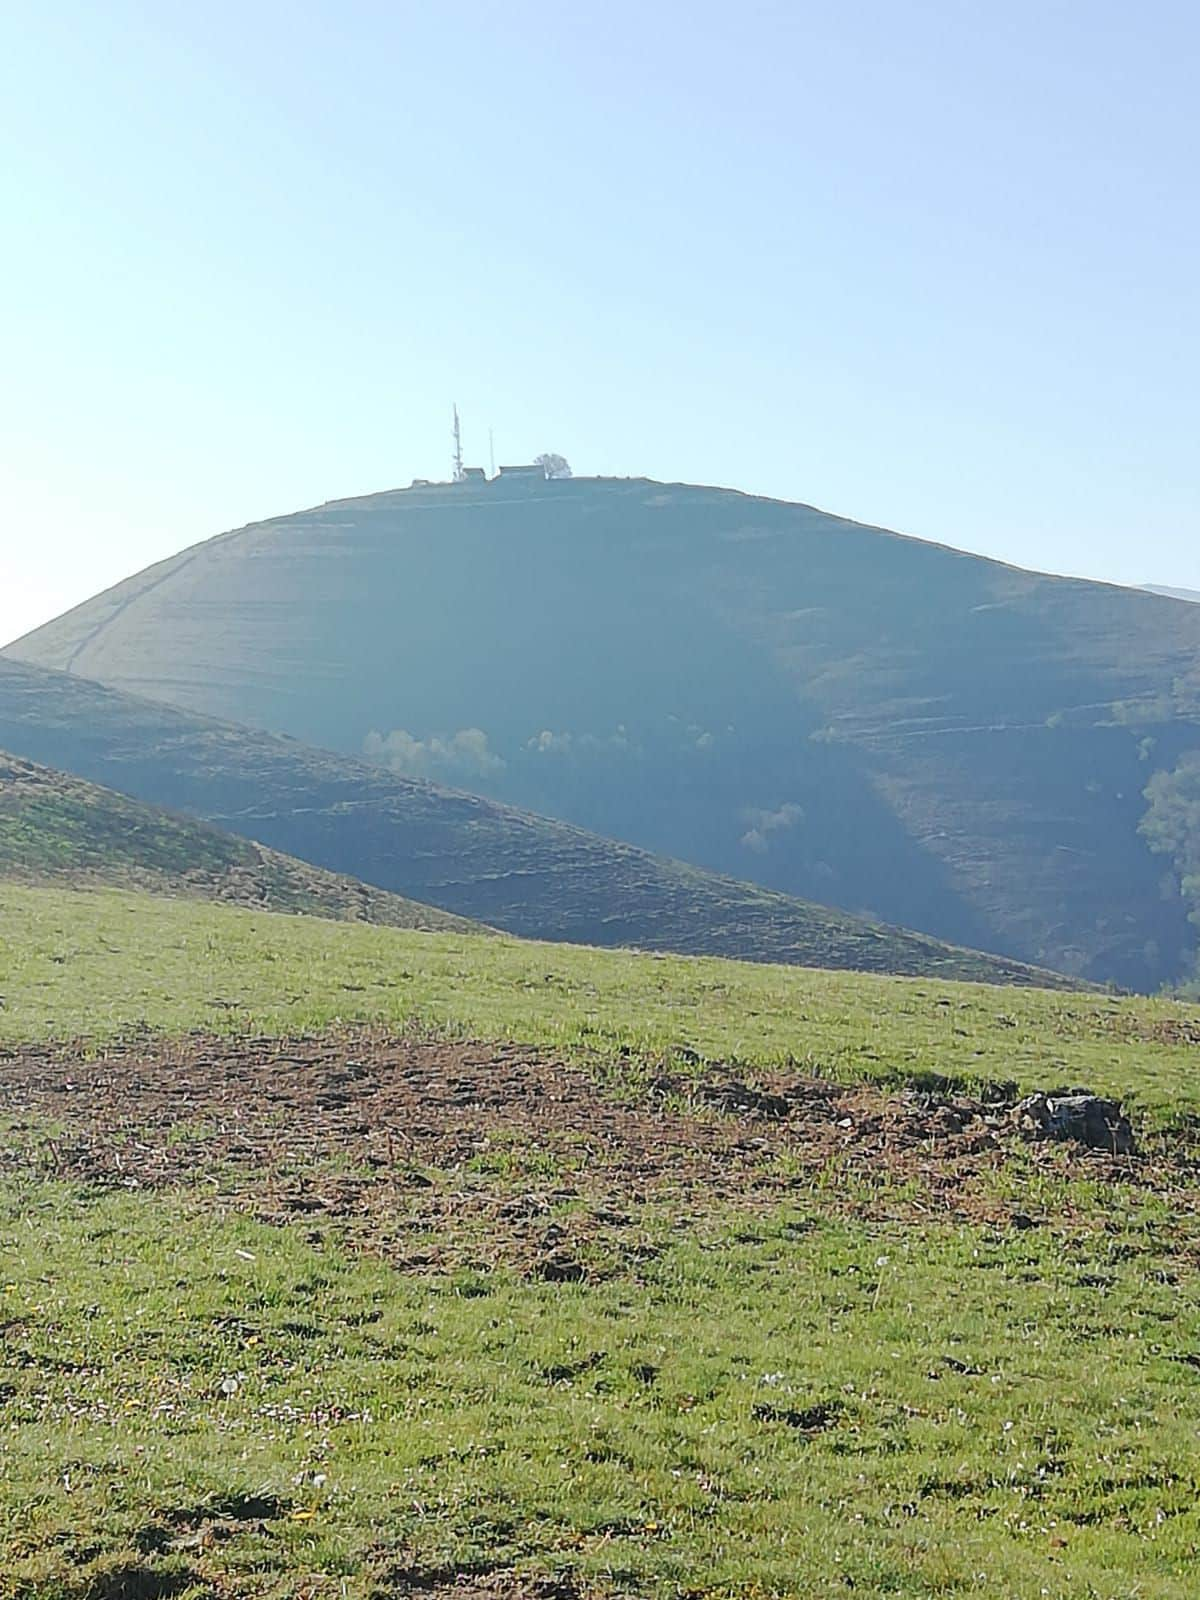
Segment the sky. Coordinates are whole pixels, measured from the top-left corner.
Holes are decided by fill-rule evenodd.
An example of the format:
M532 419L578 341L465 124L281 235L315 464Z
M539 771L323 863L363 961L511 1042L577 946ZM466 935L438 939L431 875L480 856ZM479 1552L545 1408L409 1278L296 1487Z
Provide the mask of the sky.
M1197 205L1200 10L1187 0L1005 0L593 3L211 0L7 0L0 70L0 288L0 642L10 639L145 565L222 530L324 501L449 474L451 403L461 407L467 460L487 464L489 426L502 462L560 450L578 472L715 483L794 500L1047 571L1200 588L1200 209Z

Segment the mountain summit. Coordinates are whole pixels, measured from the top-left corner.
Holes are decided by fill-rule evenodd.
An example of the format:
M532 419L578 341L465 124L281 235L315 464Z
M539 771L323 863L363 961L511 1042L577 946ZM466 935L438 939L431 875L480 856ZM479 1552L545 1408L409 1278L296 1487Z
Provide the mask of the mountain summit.
M1178 977L1193 957L1194 934L1167 855L1154 855L1142 828L1155 773L1168 783L1200 743L1200 608L1148 593L1033 573L798 506L708 487L582 479L428 485L332 503L225 534L150 568L10 646L11 656L374 760L398 773L457 785L769 887L1090 978L1146 989Z

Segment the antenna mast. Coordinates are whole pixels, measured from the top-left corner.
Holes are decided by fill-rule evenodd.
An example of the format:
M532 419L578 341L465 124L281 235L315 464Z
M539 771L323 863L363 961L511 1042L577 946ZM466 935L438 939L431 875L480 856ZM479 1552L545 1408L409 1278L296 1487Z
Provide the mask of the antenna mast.
M494 430L489 426L490 475L494 478L496 474L494 438Z
M460 419L456 403L453 407L453 442L454 446L453 459L453 482L463 482L465 477L462 451Z

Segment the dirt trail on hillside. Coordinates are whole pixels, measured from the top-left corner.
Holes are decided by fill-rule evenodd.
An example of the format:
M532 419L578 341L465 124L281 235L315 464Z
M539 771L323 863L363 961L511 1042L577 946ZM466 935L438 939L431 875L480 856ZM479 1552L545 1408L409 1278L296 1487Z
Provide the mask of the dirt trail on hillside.
M942 1098L772 1074L748 1084L715 1066L636 1076L624 1089L604 1073L520 1046L426 1040L357 1029L303 1039L202 1037L124 1045L94 1059L56 1048L0 1052L0 1114L8 1123L0 1165L133 1189L188 1186L275 1223L338 1221L356 1241L409 1269L506 1263L548 1278L582 1277L651 1249L654 1218L698 1224L717 1209L756 1213L819 1192L822 1210L913 1221L956 1216L1003 1225L1029 1225L1001 1174L1014 1164L1169 1192L1181 1209L1194 1210L1200 1176L1188 1151L1123 1158L1022 1141L1008 1111L962 1097ZM1051 1221L1071 1222L1075 1204L1066 1194Z

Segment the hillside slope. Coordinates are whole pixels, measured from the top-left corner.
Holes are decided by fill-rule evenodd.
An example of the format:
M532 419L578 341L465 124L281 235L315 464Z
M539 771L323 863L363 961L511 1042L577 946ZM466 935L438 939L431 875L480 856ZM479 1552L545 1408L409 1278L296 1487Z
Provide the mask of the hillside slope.
M271 910L416 930L454 932L485 931L476 924L282 854L192 819L169 813L92 783L0 752L0 880L128 888Z
M841 968L1050 985L1066 983L1053 975L719 877L485 799L406 779L368 764L117 692L83 679L0 658L0 747L161 806L189 813L297 857L445 910L529 937Z
M10 647L17 657L387 763L396 771L451 783L793 895L850 908L951 940L1142 989L1177 978L1195 946L1185 904L1139 833L1147 781L1200 746L1200 609L1142 592L1034 574L795 506L713 489L580 479L542 484L430 487L338 502L220 536L136 576Z

